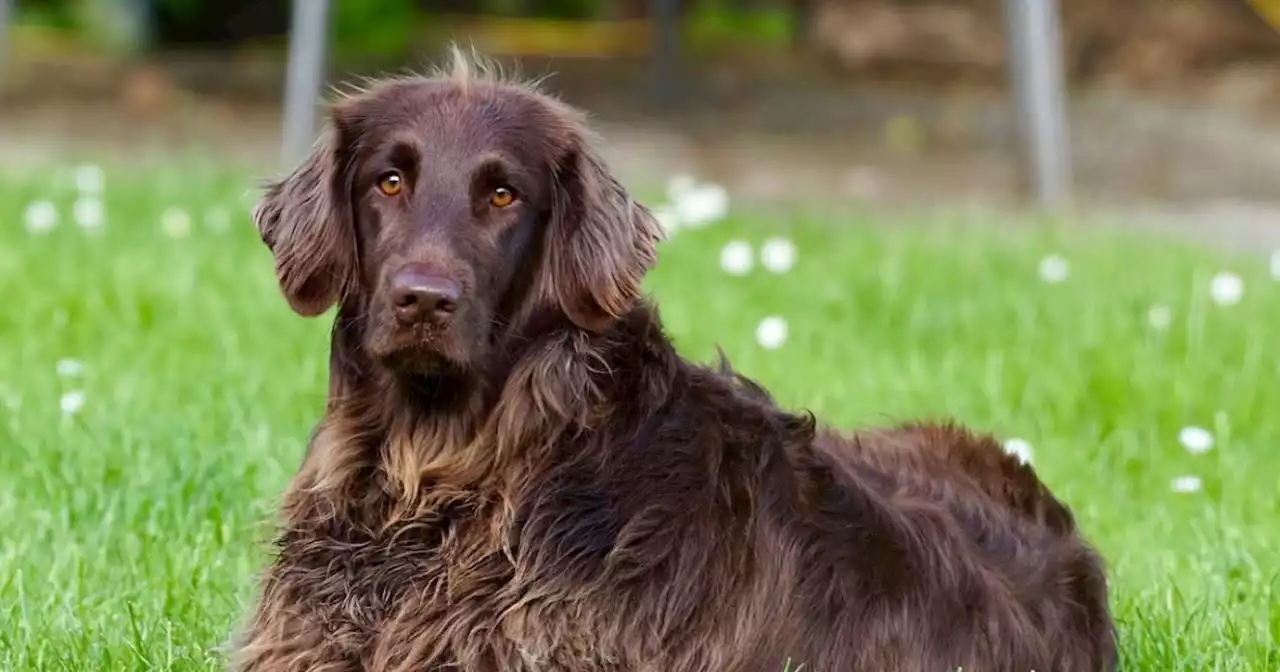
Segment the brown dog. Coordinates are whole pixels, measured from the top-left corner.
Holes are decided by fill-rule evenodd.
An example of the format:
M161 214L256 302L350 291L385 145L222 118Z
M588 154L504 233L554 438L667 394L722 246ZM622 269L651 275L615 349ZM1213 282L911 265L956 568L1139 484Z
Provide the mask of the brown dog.
M1094 672L1116 669L1116 642L1101 561L1076 532L1070 512L992 440L951 426L908 426L843 438L777 406L761 388L726 368L711 371L679 357L640 288L661 235L657 222L609 175L579 114L526 85L497 78L459 58L452 73L382 82L335 105L326 138L294 173L270 185L255 218L273 254L282 291L297 313L314 317L335 304L328 407L286 496L276 558L264 577L261 599L237 646L235 670L260 672L560 671L777 672L785 668L840 672Z

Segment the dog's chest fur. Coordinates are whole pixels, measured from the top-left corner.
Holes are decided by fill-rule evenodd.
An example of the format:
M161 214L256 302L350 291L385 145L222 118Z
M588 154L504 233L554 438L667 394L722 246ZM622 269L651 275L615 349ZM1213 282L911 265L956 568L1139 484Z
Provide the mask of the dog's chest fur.
M300 629L325 632L324 640L299 653L298 666L261 668L403 671L455 666L465 670L539 670L582 669L582 664L595 660L592 669L609 670L617 663L602 632L617 631L594 595L581 592L578 579L599 573L603 555L557 545L557 538L566 528L597 524L589 511L562 511L560 518L538 525L536 506L518 523L504 519L500 504L480 502L478 497L461 497L382 528L341 515L320 526L294 529L282 537L273 579L280 612L293 612L303 623Z

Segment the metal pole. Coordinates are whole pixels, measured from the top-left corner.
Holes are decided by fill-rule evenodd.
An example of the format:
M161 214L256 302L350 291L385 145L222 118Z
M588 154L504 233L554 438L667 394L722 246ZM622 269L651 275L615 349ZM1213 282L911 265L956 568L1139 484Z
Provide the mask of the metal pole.
M791 15L792 22L791 29L791 46L794 48L802 46L809 36L813 14L813 0L793 0Z
M292 5L292 18L289 41L289 50L283 119L283 158L286 163L292 163L306 154L313 142L317 124L318 111L324 80L327 45L327 23L330 0L293 0Z
M1033 196L1043 205L1060 205L1070 199L1073 186L1062 58L1061 24L1057 0L1004 0L1007 48L1006 53L1013 92L1017 122L1023 150L1024 170L1029 171Z
M651 16L650 20L653 40L651 47L652 85L652 95L659 106L668 107L678 103L680 99L680 71L679 46L681 9L680 0L651 0L650 9Z
M152 11L152 0L126 0L125 5L125 16L130 28L130 47L135 53L150 47L155 36L155 26Z
M76 19L88 28L99 45L107 49L111 56L128 58L137 56L146 50L153 36L151 0L76 0Z
M5 79L10 65L10 45L9 38L10 26L13 16L13 0L0 0L0 94L3 93Z

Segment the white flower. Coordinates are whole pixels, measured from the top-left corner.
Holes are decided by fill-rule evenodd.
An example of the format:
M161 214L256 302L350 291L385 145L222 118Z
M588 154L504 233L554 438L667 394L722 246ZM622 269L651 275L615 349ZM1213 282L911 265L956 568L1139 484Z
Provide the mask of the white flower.
M660 206L652 209L651 212L655 219L664 230L668 239L678 230L680 223L677 215L671 207L667 206Z
M1188 452L1192 454L1201 454L1211 450L1214 444L1214 437L1211 432L1203 428L1194 426L1189 426L1182 429L1179 433L1179 441Z
M191 222L190 217L187 212L179 208L174 207L170 207L163 212L161 218L161 227L164 233L172 238L184 238L190 233L191 227Z
M753 264L753 250L748 242L741 240L732 240L722 248L720 256L720 264L723 270L731 275L740 276L746 275L750 270Z
M87 230L96 230L101 228L105 221L105 214L102 202L99 198L92 196L84 196L77 199L73 205L73 216L78 226Z
M666 191L668 200L673 202L677 202L693 191L697 184L695 178L687 174L676 174L669 179Z
M1003 448L1006 453L1017 458L1024 464L1028 464L1032 461L1033 455L1033 450L1031 444L1026 440L1019 438L1010 438L1004 442Z
M1065 259L1058 255L1050 255L1042 260L1039 265L1039 275L1042 280L1048 283L1055 284L1065 281L1069 272L1069 264Z
M226 231L230 226L230 213L228 209L224 207L212 207L205 211L204 220L206 227L213 231L220 232Z
M71 377L79 375L83 369L83 362L74 359L66 358L58 361L56 367L57 375L64 377Z
M763 347L771 350L779 348L787 340L788 328L786 321L782 318L777 316L771 316L763 319L759 324L756 330L756 340Z
M37 201L30 204L27 208L24 215L26 227L33 234L45 233L53 229L58 224L58 213L56 208L50 201Z
M1184 475L1172 479L1170 486L1173 491L1179 493L1189 493L1196 492L1202 489L1202 481L1198 476L1190 475Z
M1273 279L1280 280L1280 249L1271 254L1269 262L1269 267L1270 273Z
M75 169L74 178L77 190L84 195L98 195L102 194L105 178L103 170L98 166L94 164L82 164Z
M63 414L70 415L79 412L83 407L85 400L85 395L83 391L75 390L63 394L60 401L60 407Z
M761 250L761 264L768 270L774 273L784 273L793 267L796 259L796 248L790 240L782 237L774 237L765 241Z
M10 411L15 412L21 410L22 401L20 396L6 385L0 381L0 402Z
M1220 305L1234 305L1240 301L1244 292L1243 280L1238 275L1228 272L1221 272L1214 276L1210 285L1210 294L1213 301Z
M1155 304L1148 310L1147 317L1149 323L1152 328L1161 331L1167 330L1171 325L1173 317L1171 308L1162 304Z
M708 184L696 187L674 201L675 212L682 226L699 227L713 223L725 217L728 211L728 195L726 190L718 185Z

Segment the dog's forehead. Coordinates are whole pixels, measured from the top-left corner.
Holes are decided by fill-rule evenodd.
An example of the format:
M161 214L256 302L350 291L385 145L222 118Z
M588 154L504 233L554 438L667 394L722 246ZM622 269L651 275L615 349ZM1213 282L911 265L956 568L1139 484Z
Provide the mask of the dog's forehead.
M460 84L449 80L418 80L384 86L348 101L343 112L360 121L367 135L378 137L413 135L431 150L450 153L471 154L501 150L521 156L555 156L567 145L568 123L559 109L540 95L513 87L487 83Z

